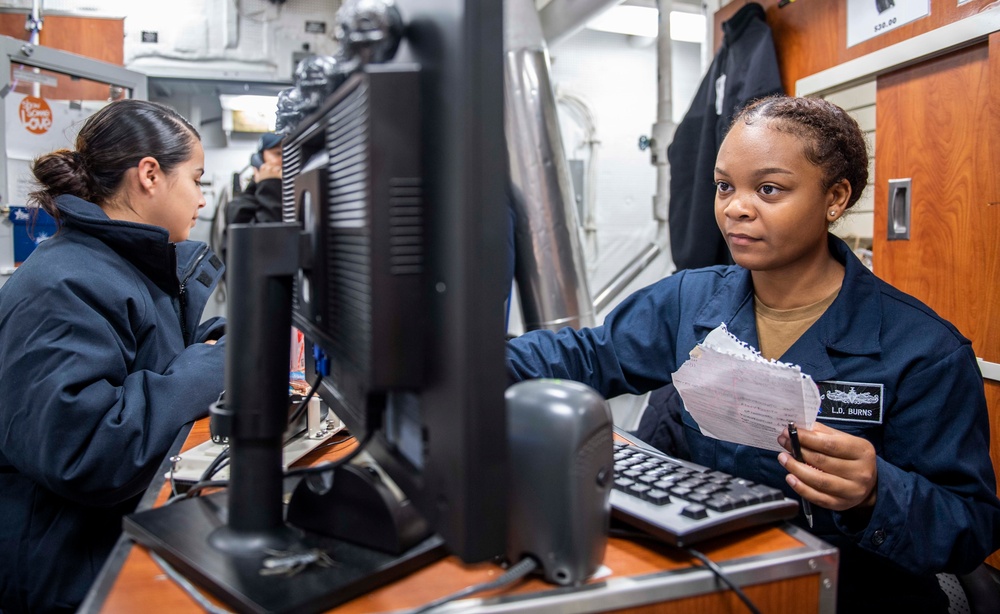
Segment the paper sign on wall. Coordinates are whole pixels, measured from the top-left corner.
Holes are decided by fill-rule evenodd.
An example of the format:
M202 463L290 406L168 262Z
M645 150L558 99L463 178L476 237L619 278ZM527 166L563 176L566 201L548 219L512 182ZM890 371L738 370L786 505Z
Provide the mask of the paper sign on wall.
M930 14L930 0L847 0L847 47L852 46L903 25Z
M12 92L7 95L4 122L6 141L7 168L0 171L7 173L7 194L1 195L3 205L26 205L28 193L35 188L30 170L31 163L37 156L62 148L72 148L76 135L85 119L106 103L105 101L84 101L82 105L72 104L68 101L41 98Z

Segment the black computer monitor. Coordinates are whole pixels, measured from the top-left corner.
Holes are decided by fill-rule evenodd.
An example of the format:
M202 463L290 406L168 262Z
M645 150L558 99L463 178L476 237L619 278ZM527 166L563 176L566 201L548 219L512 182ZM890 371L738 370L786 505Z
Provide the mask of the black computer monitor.
M394 60L359 71L285 138L285 223L230 227L229 332L227 336L226 409L232 413L230 486L224 493L194 498L126 517L125 531L232 606L244 611L304 611L326 609L449 551L471 563L503 554L506 535L506 434L503 353L507 210L503 96L503 4L501 0L396 0L406 26L404 39ZM368 442L367 450L428 523L434 535L400 554L387 554L306 533L284 521L282 502L281 442L287 417L288 331L294 321L331 361L320 392L354 433ZM317 548L330 553L334 566L309 565L294 575L261 575L262 561ZM334 146L343 135L328 128L343 112L358 112L379 119L345 149ZM337 183L355 171L365 175L346 186ZM337 210L346 193L352 204Z
M507 215L505 146L503 121L502 1L396 0L406 24L405 36L393 62L369 65L349 78L312 117L285 138L283 148L283 218L301 226L312 257L296 275L293 322L329 359L330 373L323 380L319 393L359 438L377 428L367 449L457 555L467 561L480 561L502 553L505 521L504 471L506 455L503 350Z

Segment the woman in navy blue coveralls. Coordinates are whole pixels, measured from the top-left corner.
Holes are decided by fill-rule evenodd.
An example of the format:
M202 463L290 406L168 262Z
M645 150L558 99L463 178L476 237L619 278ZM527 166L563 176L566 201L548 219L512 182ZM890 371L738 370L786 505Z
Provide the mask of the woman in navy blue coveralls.
M822 314L779 358L798 365L818 383L823 401L813 430L799 429L804 464L790 455L716 440L702 435L692 417L684 411L684 431L694 462L776 487L812 503L816 525L809 530L840 549L838 608L839 612L946 612L947 599L934 577L938 572L968 573L1000 546L1000 509L989 451L989 427L983 382L970 342L927 306L876 278L827 227L858 201L867 181L867 146L858 124L837 106L819 99L775 97L754 103L737 116L719 151L716 169L716 218L737 265L681 271L627 297L598 328L531 332L509 342L507 365L512 381L550 376L584 382L608 397L643 393L667 384L691 349L721 323L743 341L760 348L754 300L775 310L791 310L836 296ZM846 398L869 400L866 405L837 402ZM786 429L777 441L790 452Z
M205 201L200 188L205 158L197 131L171 108L145 101L122 100L103 107L83 124L72 151L63 149L38 158L31 167L40 186L31 198L61 223L58 233L38 246L0 290L0 612L69 612L78 608L121 532L122 516L133 510L183 425L204 415L224 387L224 322L217 318L202 322L202 311L224 267L204 244L186 240Z

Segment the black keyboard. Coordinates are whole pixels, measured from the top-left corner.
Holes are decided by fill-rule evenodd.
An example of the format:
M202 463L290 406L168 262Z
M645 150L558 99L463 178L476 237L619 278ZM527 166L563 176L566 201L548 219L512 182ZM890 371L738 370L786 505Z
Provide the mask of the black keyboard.
M614 446L615 478L610 498L613 517L676 546L684 546L744 528L796 517L799 502L785 497L780 490L662 454L648 446L616 442Z

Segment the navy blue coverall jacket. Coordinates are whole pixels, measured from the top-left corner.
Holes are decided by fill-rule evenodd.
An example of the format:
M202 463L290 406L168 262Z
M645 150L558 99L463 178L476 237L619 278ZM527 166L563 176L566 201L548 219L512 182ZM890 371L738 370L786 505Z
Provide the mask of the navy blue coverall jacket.
M202 242L169 243L166 229L110 219L98 206L69 195L56 199L64 220L59 233L40 244L0 290L0 610L6 613L73 610L81 602L120 533L122 516L132 511L183 425L205 415L224 387L224 321L217 318L201 323L202 311L224 267ZM215 345L198 343L222 337Z
M798 365L816 381L824 398L818 421L870 441L877 451L877 500L868 523L856 524L849 515L814 507L815 534L840 549L839 611L943 611L947 603L933 575L938 572L968 573L1000 546L1000 509L989 453L989 427L983 383L970 342L924 304L881 281L861 264L843 241L830 235L830 249L847 270L839 296L818 320L780 359ZM508 342L507 369L512 380L553 377L584 382L609 398L625 393L640 394L668 383L694 346L722 322L740 339L758 348L750 272L738 266L721 266L679 272L633 294L621 303L598 328L532 332ZM684 411L685 434L694 462L779 488L795 499L774 451L722 442L702 435L691 415ZM867 394L869 404L836 402Z

